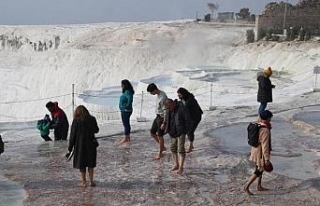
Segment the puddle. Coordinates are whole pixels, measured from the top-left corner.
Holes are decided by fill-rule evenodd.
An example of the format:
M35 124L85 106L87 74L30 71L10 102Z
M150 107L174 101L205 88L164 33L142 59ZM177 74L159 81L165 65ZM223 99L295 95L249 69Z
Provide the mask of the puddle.
M308 144L316 140L312 139L307 139L302 132L292 127L291 125L280 118L274 117L272 124L273 127L272 132L272 144L273 150L271 160L274 166L274 172L279 174L298 179L305 179L318 177L319 175L313 163L319 159L318 155L308 149ZM217 138L220 142L220 149L234 155L247 155L250 151L250 147L247 143L247 132L246 130L248 123L237 123L232 125L216 129L211 134L212 136ZM304 117L311 119L313 118L307 115ZM318 141L318 145L320 145L320 141Z
M312 125L320 127L320 120L319 115L320 117L320 112L318 111L311 111L309 112L302 112L294 115L293 118L296 120L302 121Z
M6 180L4 177L0 176L0 201L1 199L0 205L7 206L18 206L22 205L22 203L25 197L25 192L23 189L23 187L13 182Z

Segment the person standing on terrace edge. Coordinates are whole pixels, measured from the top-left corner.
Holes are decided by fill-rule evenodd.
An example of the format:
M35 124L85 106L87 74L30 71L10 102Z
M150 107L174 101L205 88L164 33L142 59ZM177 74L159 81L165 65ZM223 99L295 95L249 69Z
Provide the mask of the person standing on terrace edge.
M273 101L272 96L272 89L276 86L271 84L270 78L272 74L272 70L271 67L267 67L269 68L265 68L263 72L259 72L257 75L258 86L257 101L260 102L260 106L258 110L258 112L259 116L261 112L265 111L268 102L272 102Z
M187 153L191 152L194 148L193 141L194 143L194 133L199 123L200 123L203 112L200 106L192 93L191 93L186 89L181 87L181 88L178 89L177 92L179 98L185 106L190 116L189 120L190 122L190 126L188 129L188 133L187 133L189 141L190 142L189 147L186 151Z
M121 143L125 143L130 142L130 135L131 131L130 120L130 116L132 115L133 109L132 105L133 101L134 90L129 80L125 79L121 81L122 95L120 96L119 107L119 108L121 112L121 117L124 128L124 133L125 137L121 140Z
M155 159L159 159L164 155L162 154L166 149L164 145L164 139L163 137L165 133L164 129L166 124L165 119L165 114L166 110L165 105L165 101L167 97L166 93L158 89L156 85L152 83L148 85L147 90L151 95L157 95L157 101L156 116L154 120L150 131L151 135L159 145L159 151L155 158Z

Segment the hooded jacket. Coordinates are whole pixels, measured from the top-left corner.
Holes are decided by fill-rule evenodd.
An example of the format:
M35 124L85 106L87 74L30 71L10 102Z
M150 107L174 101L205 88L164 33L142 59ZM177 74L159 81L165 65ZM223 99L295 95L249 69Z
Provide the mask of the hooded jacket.
M43 119L41 121L40 119L37 123L37 128L40 132L41 135L48 135L50 132L49 128L50 126L50 122Z
M55 106L55 108L53 112L51 113L52 119L50 126L51 129L68 130L69 125L66 114L65 113L58 105L58 102L54 102Z
M200 106L192 93L191 92L189 96L188 94L188 98L183 101L185 106L189 113L190 117L190 121L199 123L201 121L201 117L203 113L203 112Z
M257 101L260 102L272 102L272 91L273 85L272 85L270 80L268 76L264 75L264 73L263 72L259 72L257 75L258 87Z
M181 101L174 100L175 107L173 111L169 110L167 110L166 117L166 122L167 124L166 131L171 137L176 138L184 134L187 134L188 132L190 117L188 110L186 108Z

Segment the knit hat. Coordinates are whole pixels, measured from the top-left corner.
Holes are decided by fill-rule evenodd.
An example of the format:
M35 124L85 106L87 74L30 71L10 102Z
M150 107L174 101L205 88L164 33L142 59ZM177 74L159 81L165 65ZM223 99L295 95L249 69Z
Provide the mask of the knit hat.
M44 118L44 120L49 121L50 121L50 117L47 113Z
M266 67L268 68L265 68L263 72L266 76L270 77L272 75L272 71L271 67Z
M262 120L266 120L272 117L273 117L272 111L271 113L269 110L265 110L260 113L260 117Z

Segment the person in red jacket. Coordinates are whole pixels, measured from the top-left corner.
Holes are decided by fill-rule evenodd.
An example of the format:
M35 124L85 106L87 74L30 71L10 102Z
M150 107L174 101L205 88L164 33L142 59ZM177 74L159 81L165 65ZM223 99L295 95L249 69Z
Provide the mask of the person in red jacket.
M58 106L58 102L51 102L51 101L46 104L47 109L49 110L51 114L52 120L50 123L50 129L54 129L54 137L55 141L60 140L67 140L69 125L67 117L64 111Z

